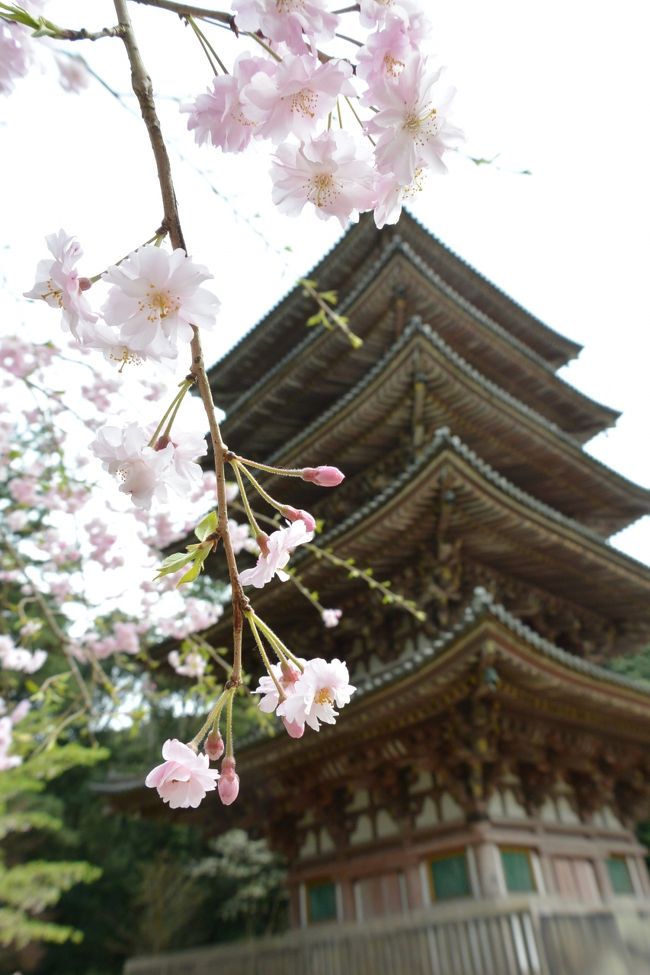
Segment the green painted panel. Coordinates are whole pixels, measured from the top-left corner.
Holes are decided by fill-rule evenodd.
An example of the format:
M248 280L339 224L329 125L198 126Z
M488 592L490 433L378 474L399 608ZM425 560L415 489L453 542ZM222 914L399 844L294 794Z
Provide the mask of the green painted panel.
M323 882L309 885L307 889L309 917L310 922L315 922L332 920L336 920L337 916L336 895L336 885L332 882Z
M507 890L512 893L523 892L532 892L536 889L528 852L524 850L500 850Z
M466 857L464 853L460 853L431 861L431 870L434 896L436 900L458 897L471 896L471 891L467 869Z
M607 860L607 867L612 888L614 893L622 895L629 894L634 894L634 889L628 867L624 858L620 857L612 857Z

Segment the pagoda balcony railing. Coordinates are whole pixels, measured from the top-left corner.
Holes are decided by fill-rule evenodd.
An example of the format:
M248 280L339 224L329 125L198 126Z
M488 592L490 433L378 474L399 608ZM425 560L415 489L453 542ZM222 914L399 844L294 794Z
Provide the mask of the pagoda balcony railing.
M520 896L505 899L477 901L461 900L436 906L424 912L356 923L322 924L278 936L133 959L127 963L123 975L647 975L650 970L650 902L618 898L610 904L588 906L538 897Z

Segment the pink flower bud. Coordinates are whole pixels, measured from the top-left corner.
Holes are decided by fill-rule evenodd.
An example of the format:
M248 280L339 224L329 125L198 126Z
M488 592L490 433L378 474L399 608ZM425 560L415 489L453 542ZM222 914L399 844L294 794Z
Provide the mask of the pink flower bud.
M308 512L302 509L296 509L288 504L282 507L281 512L285 518L291 522L302 520L305 525L307 532L314 532L316 527L316 522L313 516Z
M205 753L211 761L216 761L223 755L225 746L221 734L217 731L213 731L208 736L205 743L204 748Z
M86 291L90 289L92 285L92 283L90 279L86 277L79 277L77 282L80 291L82 292Z
M338 468L329 466L321 466L316 468L303 468L301 475L302 479L322 487L333 487L339 485L343 480L345 476Z
M297 739L302 737L306 726L296 721L290 721L284 718L282 720L286 730L290 737Z
M218 783L218 790L221 801L225 805L231 805L236 799L239 792L239 777L235 771L235 759L226 757L223 761L221 768L221 776Z

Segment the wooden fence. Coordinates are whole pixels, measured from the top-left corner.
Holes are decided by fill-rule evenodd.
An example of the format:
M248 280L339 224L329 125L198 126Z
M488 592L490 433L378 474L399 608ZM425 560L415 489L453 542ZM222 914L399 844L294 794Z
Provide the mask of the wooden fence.
M453 906L436 908L427 913L356 924L321 925L280 936L129 960L124 975L648 975L650 971L650 907L641 911L638 905L621 916L604 908L590 911L579 905L573 910L539 900L515 903L509 902L456 902Z

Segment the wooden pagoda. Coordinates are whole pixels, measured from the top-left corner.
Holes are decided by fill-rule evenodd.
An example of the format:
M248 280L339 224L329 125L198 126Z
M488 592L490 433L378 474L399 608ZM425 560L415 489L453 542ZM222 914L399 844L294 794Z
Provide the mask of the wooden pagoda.
M363 218L309 274L320 290L333 288L363 347L353 351L339 332L304 328L314 303L297 287L211 369L215 400L227 413L223 436L234 451L279 466L335 464L346 472L346 482L330 493L299 481L266 479L268 491L324 520L318 545L373 571L425 610L424 623L310 553L296 552L291 563L323 605L344 610L339 627L325 630L317 612L287 582L252 592L256 610L296 653L346 659L358 691L335 725L295 741L283 734L239 747L240 817L288 856L292 922L297 930L283 948L284 967L272 967L272 950L250 969L214 949L222 972L418 972L440 975L592 975L650 971L650 945L636 922L650 915L650 881L633 825L650 814L650 688L606 669L609 658L637 651L650 640L650 569L608 545L607 538L650 511L650 494L585 453L583 444L616 421L616 412L585 397L556 374L581 348L544 325L478 274L407 215L396 227L378 231ZM337 943L338 963L312 953ZM373 963L367 961L392 932L396 938ZM371 932L364 954L358 946L359 931ZM327 922L350 922L335 935ZM156 971L133 961L131 972Z

